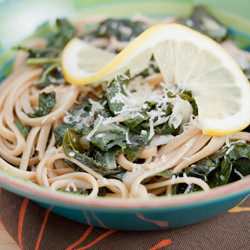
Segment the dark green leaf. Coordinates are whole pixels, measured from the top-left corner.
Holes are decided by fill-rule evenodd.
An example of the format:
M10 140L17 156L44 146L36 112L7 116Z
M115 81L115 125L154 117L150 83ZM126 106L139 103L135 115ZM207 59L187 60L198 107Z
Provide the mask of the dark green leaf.
M180 93L180 97L184 100L188 101L191 105L193 109L193 113L196 117L198 114L198 108L195 100L192 95L192 92L190 91L184 91L181 95Z
M217 168L216 164L211 160L208 158L206 158L191 166L187 168L185 168L185 173L189 176L197 177L203 179L204 181L208 181L209 179L210 174Z
M38 87L44 87L53 84L65 84L66 82L66 81L63 75L62 70L60 65L56 63L57 64L51 64L44 66L43 72L41 74L38 81L34 83Z
M73 158L85 165L89 167L98 172L104 176L114 174L121 173L123 170L121 168L117 168L111 169L105 164L100 163L95 160L91 157L87 156L84 152L80 152L81 148L78 142L78 136L75 132L68 130L67 129L63 142L63 151L69 158Z
M19 50L23 50L29 53L29 58L51 58L52 61L52 58L58 58L59 55L66 44L75 34L76 30L74 26L70 24L68 20L66 19L57 19L56 21L56 25L58 29L58 31L52 35L51 35L45 48L29 48L24 46L20 46L14 47L14 49ZM34 61L35 64L37 64L37 61Z
M106 152L98 151L96 151L95 155L95 159L99 162L100 162L108 166L108 168L113 169L115 169L117 166L116 161L117 157L120 152L120 148L118 147L113 147L113 148Z
M126 74L121 74L117 76L116 77L112 82L111 82L109 87L106 90L106 95L110 110L113 114L118 114L122 109L124 105L123 101L122 100L122 96L126 96L126 93L124 89L128 83L130 79Z
M215 40L219 42L223 41L227 36L228 35L227 28L224 26L210 14L204 6L196 6L193 11L193 12L190 17L185 20L181 20L181 22L194 29L209 36Z
M179 130L179 128L175 128L171 125L170 125L166 122L162 124L155 127L155 133L160 134L158 135L163 135L168 134L177 135Z
M91 143L103 151L107 151L113 147L116 146L118 146L125 149L126 145L124 141L125 139L125 135L123 131L122 130L118 130L114 131L111 130L109 131L97 133L91 137Z
M130 130L128 134L126 149L125 147L124 151L125 155L128 160L132 161L136 160L143 150L149 143L148 138L148 133L143 134L139 131L131 129Z
M76 31L75 27L66 19L65 18L61 18L56 20L56 25L58 29L58 32L51 36L51 37L48 42L47 47L48 48L55 48L59 50L62 50L65 46L68 41L71 40L74 35L75 35Z
M101 23L99 28L97 32L94 32L95 37L111 37L111 36L115 37L120 41L129 41L141 34L141 33L147 29L147 26L142 22L136 21L138 22L133 22L129 20L125 19L116 20L110 18Z
M228 156L230 160L236 160L241 158L245 158L250 159L250 145L246 143L242 144L243 143L239 143L237 144L233 144L231 147L233 148L228 152L227 156Z
M201 178L206 181L211 188L217 187L240 179L242 176L246 176L250 174L250 144L242 142L232 142L229 146L225 146L220 150L205 159L201 160L189 167L184 170L187 176L192 176L196 177Z
M234 161L234 170L238 171L242 176L245 176L250 175L250 159L246 158L241 158L239 159Z
M76 131L80 131L85 130L87 135L89 131L88 128L88 127L94 123L94 118L91 118L90 115L91 105L88 103L90 102L84 102L76 107L69 110L68 114L64 117L64 123L70 126L70 128L76 130Z
M64 136L65 136L66 130L70 128L68 125L64 124L63 124L59 126L57 126L54 130L54 134L56 142L56 144L60 146L62 145Z
M228 183L232 170L232 167L233 163L227 158L229 157L224 157L224 158L221 164L220 171L219 181L219 185L224 185Z
M124 124L128 127L130 128L134 128L143 122L143 121L148 120L149 117L147 113L145 112L147 111L142 110L141 112L137 112L141 115L138 115L133 118L125 120L123 123Z
M128 145L127 146L124 151L126 158L130 161L135 161L141 153L143 151L144 147L140 146L136 146Z
M50 93L43 93L39 94L39 97L38 110L34 112L36 113L29 113L28 116L33 118L38 117L44 116L50 113L51 109L52 110L56 103L56 93L54 91Z
M78 172L86 172L84 170L74 163L67 159L62 160L75 171Z
M208 184L209 184L210 188L218 187L220 182L220 170L218 165L218 169L215 170L217 171L212 172L211 176L210 176Z
M30 127L25 126L20 122L16 120L14 122L24 137L26 139L30 129L28 128Z
M61 52L57 49L47 48L31 48L24 46L17 46L12 48L15 50L22 50L29 53L28 60L30 59L43 58L48 58L48 55L54 55L49 58L57 57L57 55Z
M163 177L167 179L171 179L174 174L173 170L169 169L166 170L157 174L157 176L159 176Z
M51 84L63 84L67 81L64 79L60 65L60 59L59 61L60 54L65 46L68 42L75 34L76 30L74 26L69 23L66 19L57 19L56 24L58 31L52 35L49 39L45 48L28 48L24 46L18 46L13 49L19 50L23 50L29 53L27 64L30 65L39 65L43 66L43 71L40 76L39 80L35 84L40 87L47 86Z

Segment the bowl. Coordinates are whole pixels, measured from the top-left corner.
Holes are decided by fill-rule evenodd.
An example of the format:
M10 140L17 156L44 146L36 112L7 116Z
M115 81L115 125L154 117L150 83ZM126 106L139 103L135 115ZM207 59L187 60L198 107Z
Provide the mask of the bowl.
M240 203L250 195L250 177L241 180L221 187L215 188L208 192L200 192L168 198L161 197L150 200L135 199L125 200L110 198L85 199L79 195L53 191L13 176L0 169L0 185L5 189L34 201L58 214L78 222L104 228L135 231L158 230L183 226L202 221L225 212ZM156 16L174 15L185 16L189 14L193 6L193 0L165 1L160 0L148 1L116 1L112 0L104 1L99 0L91 1L76 0L72 1L60 0L55 1L41 0L36 1L28 0L20 1L1 1L0 6L0 21L1 25L0 30L1 41L0 46L0 82L10 73L15 53L11 50L12 46L36 37L41 37L49 35L53 29L47 20L53 20L57 17L66 16L74 20L85 14L106 14L113 17L127 17L134 13L141 13ZM209 1L202 0L194 2L204 3L217 19L231 28L228 30L237 37L238 45L242 47L250 46L250 16L249 12L250 4L248 0L228 1Z

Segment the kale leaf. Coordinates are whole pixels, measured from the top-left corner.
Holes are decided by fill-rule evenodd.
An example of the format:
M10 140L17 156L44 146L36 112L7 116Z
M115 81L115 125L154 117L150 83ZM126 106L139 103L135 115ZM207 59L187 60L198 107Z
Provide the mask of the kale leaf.
M58 64L56 63L54 64L43 66L43 70L44 69L39 79L35 84L36 86L41 87L45 87L52 84L65 84L66 82L66 81L63 75L61 66Z
M228 37L228 32L226 27L224 26L209 13L207 9L203 6L197 6L195 7L194 7L193 11L190 17L186 19L181 19L180 22L206 35L219 42L221 42L226 39L227 35Z
M58 55L59 55L61 51L65 46L68 42L68 41L72 39L76 32L76 30L74 26L66 19L65 18L61 18L56 20L56 25L58 29L58 31L54 34L51 37L48 42L47 47L49 49L55 49L55 53Z
M225 146L220 150L209 157L203 159L189 167L184 170L187 176L192 176L200 178L207 182L210 187L215 187L226 184L233 181L239 180L241 176L246 176L250 174L250 144L248 143L237 142L233 142L230 147Z
M62 84L67 83L63 76L60 64L60 60L59 57L61 52L69 40L72 39L75 34L76 30L74 26L66 19L62 18L56 20L56 24L58 31L52 35L49 39L45 48L31 48L20 46L15 47L16 50L23 50L29 53L27 64L30 65L41 65L43 68L43 70L38 81L35 84L40 87L47 86L51 84Z
M123 97L127 96L125 89L130 79L129 76L129 72L125 73L127 74L121 74L116 76L110 84L108 88L106 90L106 95L109 106L110 111L114 114L118 114L122 109L124 105L122 98Z
M63 142L64 137L68 128L69 130L70 128L71 127L66 124L61 124L63 125L57 126L54 130L54 134L56 142L57 145L61 146Z
M212 155L201 160L184 169L178 176L183 176L184 172L187 176L201 178L212 188L224 185L229 183L234 182L250 174L250 144L244 142L232 141L230 146L225 146ZM172 194L177 194L184 193L189 185L185 183L175 185L172 191ZM198 186L192 184L189 188L189 192L194 192L202 189ZM171 178L170 176L166 176L166 178Z
M141 131L136 129L130 129L127 138L128 136L127 140L128 140L126 148L124 150L125 155L128 160L132 161L136 160L145 147L145 146L149 145L148 134L147 130L146 133L141 133Z
M111 168L107 165L104 163L98 162L94 159L86 154L85 155L81 146L80 147L79 138L79 134L73 131L67 130L65 136L64 135L63 147L63 151L69 158L73 158L85 165L89 167L98 172L104 176L108 175L117 174L123 172L122 168L120 167L115 168Z
M145 23L138 21L134 22L130 20L126 19L122 19L118 20L110 18L101 23L98 30L92 34L96 37L110 37L112 36L117 38L117 40L122 41L130 41L139 35L144 31L148 28L147 27Z
M149 117L147 113L145 109L144 111L142 108L141 112L138 112L138 115L137 115L133 118L128 119L123 122L122 123L126 125L126 126L130 128L134 128L141 124L144 120L145 121L149 119Z
M58 31L50 36L50 37L45 48L31 48L23 46L18 46L13 49L19 50L23 50L29 53L28 59L33 59L37 59L33 61L34 63L30 60L30 64L46 64L51 63L51 60L56 59L57 59L62 50L65 46L68 41L75 35L76 30L74 26L66 19L62 18L63 19L58 19L56 20L56 24ZM38 58L42 61L39 62ZM46 59L45 61L43 60Z
M50 113L51 109L52 110L56 103L56 94L54 91L50 93L44 93L39 94L38 109L38 110L33 113L28 113L28 116L32 118L41 117L46 115Z
M70 109L67 114L64 118L64 124L57 126L54 130L54 134L57 145L62 145L64 136L65 136L66 130L68 129L76 131L85 131L85 134L88 134L90 131L88 127L87 121L91 107L89 102L83 102L83 103L74 108ZM91 120L89 119L88 119L89 122Z
M107 151L114 147L114 146L118 146L121 148L126 148L125 138L125 134L123 130L121 128L117 127L118 128L114 130L114 129L107 130L104 132L98 132L90 138L91 143L101 150L103 151Z
M105 169L109 172L106 174L114 177L112 178L122 178L125 170L121 171L120 167L116 162L118 155L122 153L129 161L136 161L146 146L150 144L151 138L149 140L150 128L149 124L151 117L151 113L154 118L153 122L157 122L160 119L158 115L160 110L160 115L165 118L155 126L155 134L177 134L179 129L168 125L167 121L168 116L172 113L172 106L171 102L166 104L161 98L159 103L153 100L148 102L146 98L136 110L127 109L127 105L130 105L130 98L134 98L133 93L128 90L127 85L131 79L128 71L127 73L118 75L113 79L99 98L93 99L87 96L81 104L71 109L64 118L64 123L56 128L54 132L57 144L63 146L65 152L68 156L72 155L76 159L105 175ZM178 94L180 98L195 103L190 92ZM169 94L168 98L177 98L177 93L173 94L163 91L164 95ZM127 110L123 111L124 107ZM117 173L111 172L111 170Z
M20 122L16 120L14 122L24 137L26 139L30 129L29 127L25 126Z
M156 175L159 176L163 177L167 179L171 179L174 174L173 170L169 169L166 170L161 172Z

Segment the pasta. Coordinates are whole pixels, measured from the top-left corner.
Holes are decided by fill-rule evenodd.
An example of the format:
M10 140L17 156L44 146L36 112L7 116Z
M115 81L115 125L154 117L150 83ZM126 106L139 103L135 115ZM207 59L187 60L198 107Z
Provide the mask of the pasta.
M98 113L100 109L100 99L107 88L105 84L94 86L78 86L66 84L50 84L43 86L36 85L44 71L40 66L26 64L29 54L24 51L19 51L15 61L12 74L0 86L0 168L13 175L53 190L82 193L86 198L93 198L100 196L123 198L142 198L146 199L158 196L169 196L177 193L177 189L185 188L181 192L187 193L197 190L209 191L211 187L207 182L206 176L201 173L188 175L184 170L226 148L227 154L236 145L245 145L250 149L250 132L238 132L229 136L215 137L203 135L199 125L199 117L189 112L188 119L181 117L182 121L175 125L177 117L171 116L162 117L152 125L150 117L148 121L149 127L145 129L150 142L142 147L134 160L129 160L125 151L120 150L116 156L115 170L118 166L121 172L117 174L104 174L90 164L85 163L74 156L74 152L65 153L65 144L59 145L56 139L55 129L65 124L66 119L76 119L68 114L69 110L82 104L87 97L91 106L91 112ZM158 66L153 61L149 70L128 81L127 95L139 102L142 89L144 94L143 103L152 99L152 95L163 96L164 91L162 74L154 69ZM93 46L104 48L110 51L119 51L126 47L129 41L125 40L119 40L114 34L110 37L104 35L88 41ZM126 114L120 114L107 118L97 119L93 130L86 135L89 142L102 124L106 125L122 123L126 120ZM158 23L176 22L177 18L170 18L159 20L139 15L132 17L133 22L142 22L148 27ZM55 104L46 115L40 107L40 97L45 93L44 98L52 97L47 95L53 92L55 96ZM82 19L76 23L77 34L83 36L86 31L82 31L81 27L86 24L105 21L106 17L101 16ZM178 129L173 133L157 134L154 129L169 121ZM39 39L31 42L27 47L43 49L46 45L46 40ZM177 96L171 105L176 105L183 100ZM126 141L131 140L126 133ZM135 107L127 105L127 109Z

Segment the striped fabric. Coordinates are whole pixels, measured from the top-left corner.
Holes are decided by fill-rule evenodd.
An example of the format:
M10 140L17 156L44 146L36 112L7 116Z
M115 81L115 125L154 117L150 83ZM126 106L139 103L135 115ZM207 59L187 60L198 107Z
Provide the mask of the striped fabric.
M227 213L200 223L180 228L151 232L125 232L107 229L102 229L77 223L54 214L31 201L8 192L1 189L0 206L1 218L0 223L3 223L6 229L19 245L21 250L82 250L86 249L95 250L152 250L163 249L192 250L196 249L209 250L246 250L250 249L250 198L242 204L232 209ZM4 250L4 246L0 246L0 250Z

